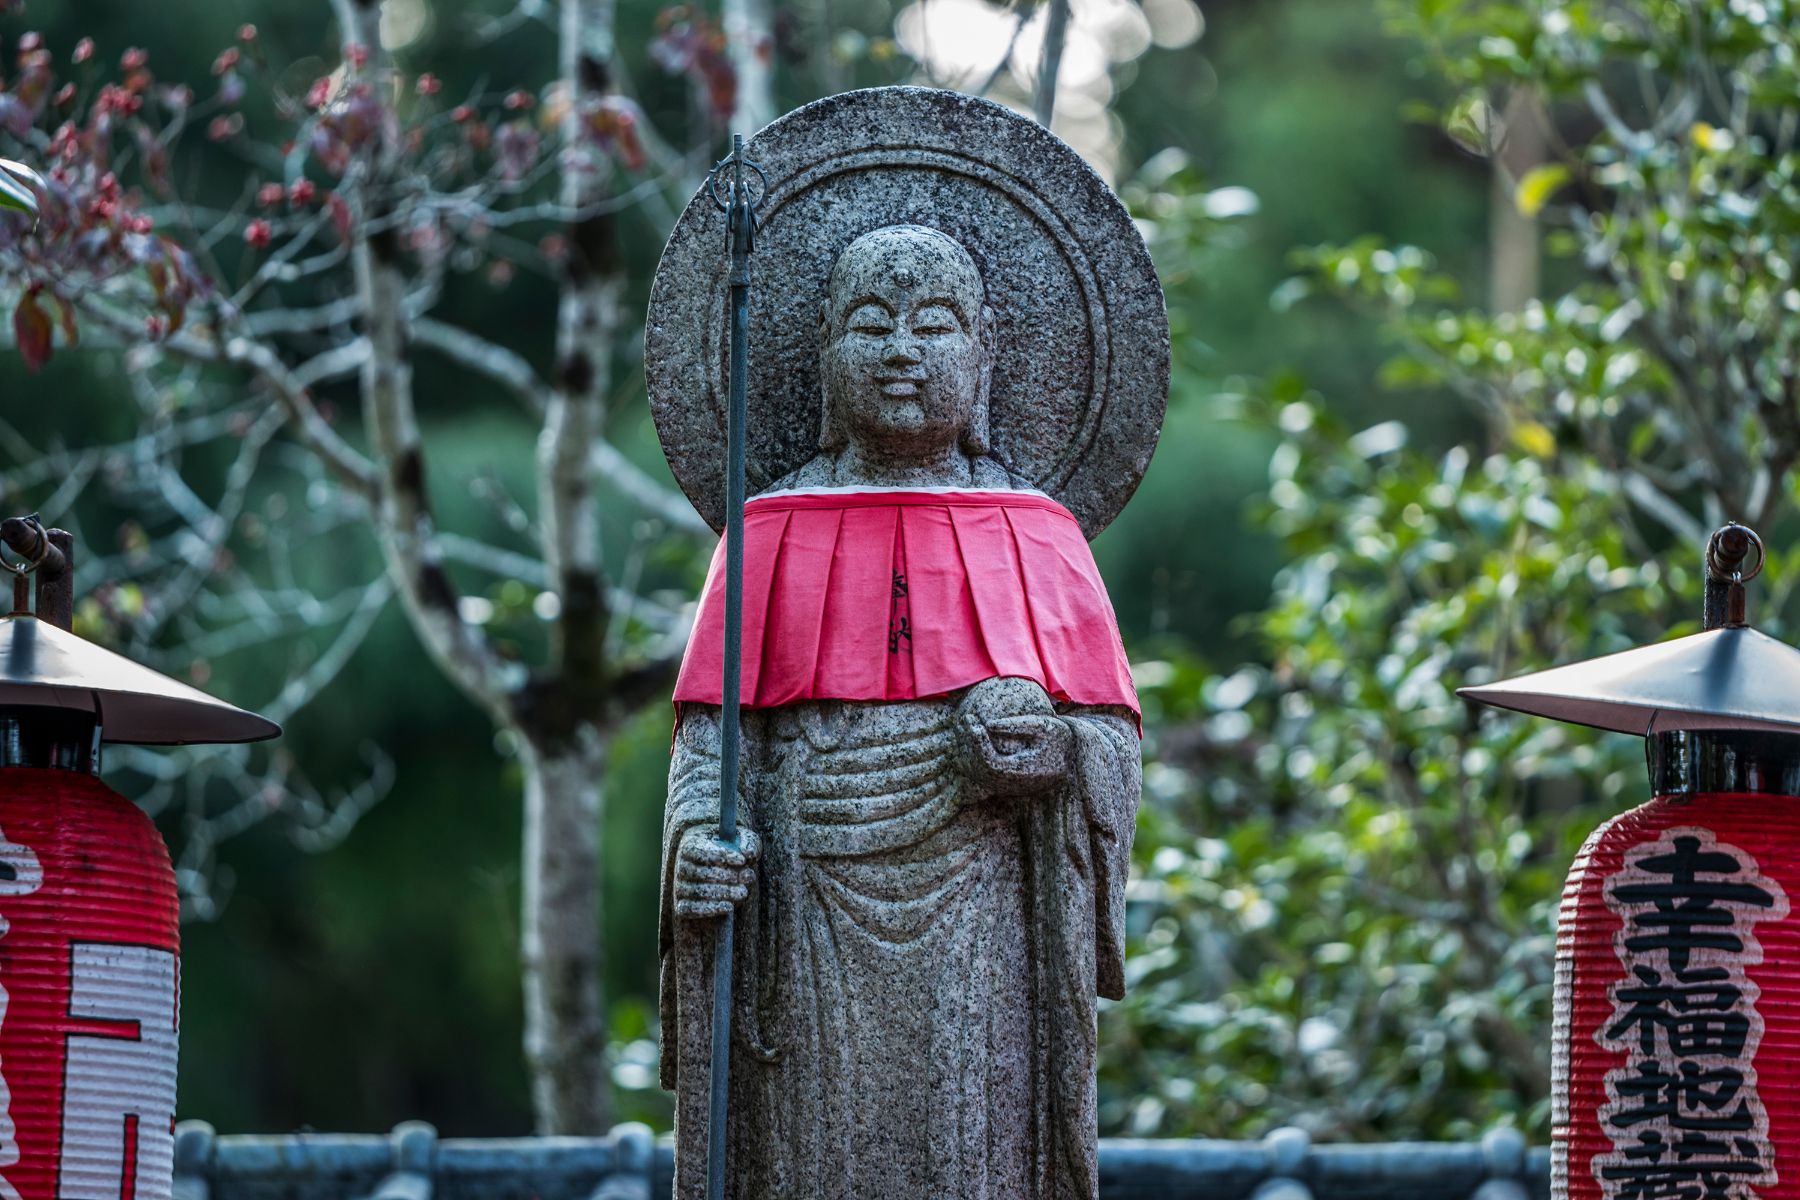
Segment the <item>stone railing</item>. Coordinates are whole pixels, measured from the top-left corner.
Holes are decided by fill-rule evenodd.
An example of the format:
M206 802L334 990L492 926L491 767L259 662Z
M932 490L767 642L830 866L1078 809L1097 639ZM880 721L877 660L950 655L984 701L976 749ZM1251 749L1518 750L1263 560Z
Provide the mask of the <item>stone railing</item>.
M668 1200L672 1170L671 1152L643 1126L623 1125L604 1138L439 1139L431 1125L404 1123L387 1136L322 1134L218 1136L203 1122L186 1122L176 1132L175 1200ZM1298 1129L1281 1129L1259 1142L1187 1140L1102 1140L1100 1192L1103 1200L1549 1200L1549 1151L1527 1148L1521 1136L1509 1129L1495 1130L1475 1144L1403 1143L1315 1145Z

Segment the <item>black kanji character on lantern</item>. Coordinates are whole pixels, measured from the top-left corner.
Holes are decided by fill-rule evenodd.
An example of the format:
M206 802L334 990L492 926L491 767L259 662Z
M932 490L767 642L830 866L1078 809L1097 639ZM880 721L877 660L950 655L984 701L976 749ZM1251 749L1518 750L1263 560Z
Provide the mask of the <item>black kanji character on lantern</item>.
M1742 1181L1745 1176L1758 1176L1764 1168L1759 1161L1697 1161L1681 1155L1679 1142L1674 1157L1657 1133L1642 1134L1638 1144L1622 1148L1626 1163L1603 1166L1600 1175L1607 1184L1610 1200L1747 1200L1752 1193Z
M1697 1134L1738 1133L1753 1130L1756 1117L1745 1100L1739 1099L1734 1110L1724 1111L1743 1086L1743 1073L1731 1066L1707 1070L1687 1061L1680 1064L1678 1073L1652 1057L1636 1062L1634 1074L1620 1078L1612 1084L1621 1103L1635 1102L1635 1106L1623 1107L1612 1113L1607 1122L1615 1128L1628 1128L1649 1121L1666 1121L1673 1130ZM1728 1149L1720 1142L1717 1152L1728 1155Z
M1629 920L1634 929L1649 931L1626 938L1625 949L1638 954L1659 950L1667 952L1670 967L1680 976L1686 975L1694 950L1714 949L1736 954L1744 950L1743 940L1735 930L1737 915L1721 905L1733 904L1772 908L1776 898L1768 891L1753 884L1700 876L1733 876L1742 874L1745 865L1734 855L1718 850L1702 850L1700 838L1680 835L1673 840L1673 851L1641 858L1634 865L1644 873L1667 876L1668 882L1640 882L1621 884L1613 889L1612 898L1618 904L1651 906L1648 911L1634 913Z
M1632 969L1639 985L1617 987L1614 994L1624 1013L1602 1034L1608 1042L1630 1037L1635 1029L1640 1051L1648 1056L1657 1053L1657 1034L1660 1029L1670 1049L1680 1056L1711 1054L1737 1058L1744 1050L1751 1027L1750 1017L1737 1010L1743 989L1731 982L1723 968L1690 970L1688 982L1667 982L1657 970L1639 964Z

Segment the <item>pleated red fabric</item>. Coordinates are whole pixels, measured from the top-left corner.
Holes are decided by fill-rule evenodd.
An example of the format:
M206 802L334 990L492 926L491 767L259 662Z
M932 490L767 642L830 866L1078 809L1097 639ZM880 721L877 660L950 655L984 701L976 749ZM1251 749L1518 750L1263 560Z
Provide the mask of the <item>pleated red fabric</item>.
M746 505L742 693L745 708L771 707L815 699L894 701L940 696L997 676L1031 678L1062 703L1139 707L1113 610L1083 533L1071 513L1046 496L1031 492L819 489L767 494ZM719 704L723 685L724 542L716 550L675 690L675 703Z

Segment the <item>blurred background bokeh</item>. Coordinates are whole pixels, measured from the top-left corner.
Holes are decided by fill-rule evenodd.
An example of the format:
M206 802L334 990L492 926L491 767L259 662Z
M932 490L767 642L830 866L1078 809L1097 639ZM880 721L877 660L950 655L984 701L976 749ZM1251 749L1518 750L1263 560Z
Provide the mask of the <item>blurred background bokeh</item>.
M1451 695L1454 684L1675 630L1688 617L1695 586L1683 522L1710 521L1723 497L1763 508L1779 525L1791 479L1751 401L1691 421L1729 427L1724 455L1764 466L1763 493L1747 494L1728 477L1650 476L1676 511L1637 503L1623 463L1680 453L1696 426L1658 424L1663 398L1728 373L1732 354L1781 360L1790 329L1749 350L1731 348L1685 383L1632 333L1663 301L1631 293L1632 271L1585 292L1581 214L1609 214L1710 150L1699 108L1655 134L1675 157L1581 181L1540 168L1607 136L1557 108L1550 13L1567 10L1585 51L1631 41L1603 29L1607 11L1693 7L1733 21L1738 5L1378 3L1377 0L1074 0L1056 127L1114 184L1142 221L1167 289L1175 356L1168 418L1152 468L1127 512L1095 542L1146 702L1146 801L1133 892L1131 998L1102 1008L1102 1131L1140 1135L1249 1136L1299 1122L1324 1137L1460 1137L1502 1119L1547 1136L1549 935L1562 874L1581 834L1633 795L1636 746L1501 719L1477 719ZM416 1116L450 1136L528 1132L530 1093L520 1050L518 750L430 662L396 603L388 603L320 695L290 716L280 752L321 796L380 796L343 829L296 828L273 798L266 817L184 861L210 880L184 929L181 1111L227 1131L378 1130ZM41 373L0 355L0 506L80 526L89 558L90 633L128 642L141 556L180 556L181 538L153 536L135 505L166 511L170 496L130 496L128 453L86 465L96 485L63 489L80 448L128 443L141 429L129 355L59 351ZM909 81L975 89L1027 106L1042 15L984 0L782 0L774 5L776 94L784 109L838 88ZM253 22L261 68L245 72L248 108L303 90L336 61L338 36L324 0L30 0L0 20L7 61L28 29L62 62L82 38L109 64L139 46L160 79L213 88L217 57ZM619 1114L666 1126L670 1106L654 1085L659 814L672 715L663 703L644 708L610 749L604 824L606 974ZM416 381L441 525L504 547L529 525L534 427L469 373L423 359ZM524 89L536 95L556 71L553 5L508 0L386 0L384 35L404 72L431 71L447 94ZM634 510L602 486L607 568L677 609L697 590L709 547ZM315 662L332 638L301 629L273 645L201 644L164 634L161 662L248 706L266 706L295 661ZM555 291L540 275L486 272L447 288L441 303L459 321L546 361L554 339ZM617 15L620 75L656 126L693 130L691 79L658 68L659 0L621 0ZM633 462L667 479L649 421L634 334L614 363L607 431ZM1523 164L1486 154L1517 79L1542 77L1559 133ZM528 658L536 591L518 580L469 579L478 619ZM236 201L258 167L229 144L197 144L178 165L183 191ZM652 207L631 212L625 309L639 314L667 221ZM159 808L159 821L178 854L195 832L193 801L136 768L118 784ZM350 529L308 553L310 587L371 573L375 551ZM291 487L255 491L239 519L243 538L274 537L298 516ZM1770 216L1693 237L1764 237L1758 255L1794 236ZM230 455L196 456L183 472L204 492L229 471ZM1754 164L1719 162L1717 196ZM320 389L324 402L355 407L348 382ZM1713 58L1767 52L1722 38Z

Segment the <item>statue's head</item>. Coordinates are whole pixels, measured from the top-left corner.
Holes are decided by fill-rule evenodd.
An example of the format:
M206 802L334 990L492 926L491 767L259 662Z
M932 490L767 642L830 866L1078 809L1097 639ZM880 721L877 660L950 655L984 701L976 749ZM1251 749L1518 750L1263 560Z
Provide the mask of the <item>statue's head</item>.
M982 279L968 251L949 235L924 226L896 224L857 237L839 256L832 270L820 325L824 403L821 449L834 452L853 441L868 450L900 459L925 460L955 445L970 456L988 453L988 393L993 361L994 315L985 303Z

